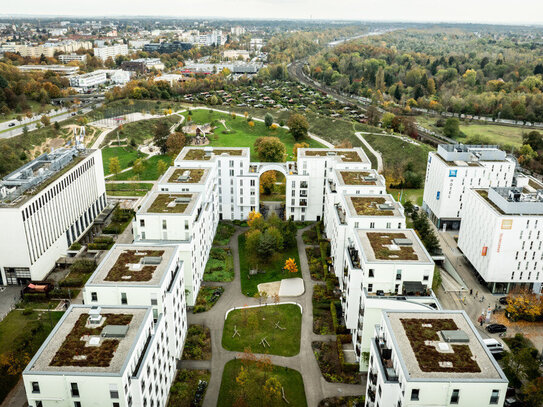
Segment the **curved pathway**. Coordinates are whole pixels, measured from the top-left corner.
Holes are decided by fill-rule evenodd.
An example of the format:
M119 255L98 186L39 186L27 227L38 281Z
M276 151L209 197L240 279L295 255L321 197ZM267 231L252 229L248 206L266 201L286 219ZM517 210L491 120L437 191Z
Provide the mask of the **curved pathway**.
M335 335L322 336L313 333L313 321L312 298L314 284L320 283L311 281L302 233L313 225L297 231L297 242L300 260L300 266L305 286L305 293L299 297L281 297L281 301L292 301L301 305L303 309L302 317L301 344L300 353L293 357L287 357L272 355L268 355L274 365L283 366L297 370L302 374L307 401L309 407L316 407L321 400L328 397L356 395L364 394L365 384L356 385L326 382L322 376L311 346L311 341L320 341L335 340ZM234 307L258 304L258 299L244 296L241 292L240 267L238 252L238 237L248 229L238 229L232 237L229 246L233 254L235 277L231 283L206 283L206 285L221 285L226 289L211 311L197 314L188 313L188 324L202 324L210 329L212 350L212 360L205 362L182 361L180 366L188 368L205 366L211 370L211 377L202 407L216 407L224 368L227 362L237 357L239 352L227 351L222 346L222 339L225 315L228 310Z
M383 162L381 153L380 153L374 149L368 141L362 136L363 132L356 132L355 134L360 141L365 145L372 154L376 157L378 165L378 173L382 173L383 169ZM381 135L383 134L375 133L365 133L368 134L372 134Z

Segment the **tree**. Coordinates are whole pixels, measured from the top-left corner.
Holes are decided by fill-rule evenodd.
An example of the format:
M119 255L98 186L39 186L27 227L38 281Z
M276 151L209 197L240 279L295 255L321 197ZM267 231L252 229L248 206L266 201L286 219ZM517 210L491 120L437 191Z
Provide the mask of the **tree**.
M525 144L520 147L519 152L519 161L521 164L528 163L533 159L537 158L538 155L532 148L529 144Z
M284 268L287 271L291 273L296 273L298 272L298 268L295 259L291 258L290 258L286 260Z
M367 108L366 112L366 116L369 124L374 126L378 126L381 116L381 115L379 111L376 106L372 105L371 105Z
M134 161L134 162L132 170L138 177L142 174L145 168L143 161L141 158L139 158Z
M457 118L448 118L445 123L444 127L443 128L443 134L447 137L452 138L456 138L460 136L461 134L459 126L459 119Z
M273 117L270 113L266 113L265 117L264 118L265 125L269 128L273 123Z
M392 123L396 116L392 113L391 112L388 112L384 113L381 119L382 123L382 126L385 128L390 128L392 127Z
M260 181L261 193L265 194L266 195L270 195L274 192L275 184L277 180L276 176L275 171L267 171L260 177Z
M308 133L309 125L307 119L303 115L299 114L294 114L290 116L290 117L287 123L288 128L289 126L289 131L296 141L306 138Z
M120 173L121 169L120 163L118 157L111 157L109 160L109 172L116 175L119 173Z
M251 127L254 127L255 125L254 121L253 120L249 120L251 121L248 121L248 125Z
M157 163L157 170L159 174L161 174L165 173L168 167L168 165L163 160L159 160Z
M271 226L273 227L268 227L268 228L265 233L265 234L270 236L273 239L275 247L275 250L280 251L283 249L283 237L281 233L278 228Z
M54 124L54 128L57 133L60 129L60 123L57 121L55 121Z
M254 144L255 149L260 160L266 162L283 162L286 154L286 146L282 143L278 137L259 137Z
M256 253L264 262L268 262L273 255L277 249L277 242L275 236L271 234L266 231L261 236L258 243Z
M45 128L46 127L50 125L50 120L48 116L47 115L43 115L40 120L42 124L43 124Z
M253 223L259 219L263 218L262 217L262 215L254 210L250 212L248 216L248 220L247 222L249 227L253 228Z
M167 151L167 140L170 133L167 123L160 121L155 127L154 136L153 140L155 145L159 148L162 154L165 154Z
M296 158L297 156L297 152L299 148L309 148L309 144L305 142L301 142L303 143L295 143L293 147L293 154Z
M278 379L274 376L270 376L266 381L264 385L263 392L265 405L272 407L282 405L282 392L281 390L282 386Z
M538 377L533 380L527 383L523 384L521 391L523 406L530 407L540 407L543 399L543 377Z
M245 238L246 238L245 243L245 248L247 252L250 256L254 256L254 255L257 251L258 247L262 234L261 230L256 229L252 229L247 232Z
M169 135L167 139L166 144L167 151L170 156L177 156L185 145L186 141L186 138L184 134L180 132L176 132Z

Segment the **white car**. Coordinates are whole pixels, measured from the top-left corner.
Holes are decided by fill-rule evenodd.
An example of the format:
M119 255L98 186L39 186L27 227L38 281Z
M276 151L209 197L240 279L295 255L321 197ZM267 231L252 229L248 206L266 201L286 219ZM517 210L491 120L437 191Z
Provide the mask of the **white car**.
M503 353L504 349L503 344L497 340L493 338L489 338L487 339L483 339L483 341L485 345L493 355L498 355L502 353Z

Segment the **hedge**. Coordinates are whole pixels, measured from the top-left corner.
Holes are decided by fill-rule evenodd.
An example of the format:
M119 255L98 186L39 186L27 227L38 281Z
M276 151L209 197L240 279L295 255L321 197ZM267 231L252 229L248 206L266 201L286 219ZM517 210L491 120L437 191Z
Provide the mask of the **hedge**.
M335 304L332 300L330 303L330 311L332 316L332 320L334 329L334 333L335 331L337 334L339 326L337 318L337 312Z

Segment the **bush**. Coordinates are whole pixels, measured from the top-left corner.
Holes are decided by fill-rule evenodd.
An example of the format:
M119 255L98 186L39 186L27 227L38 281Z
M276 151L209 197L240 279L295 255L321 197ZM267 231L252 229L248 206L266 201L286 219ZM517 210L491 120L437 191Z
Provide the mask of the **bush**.
M81 249L82 246L81 243L77 242L75 242L70 246L69 250L77 251Z
M335 304L332 300L330 303L330 310L332 317L333 324L334 330L337 333L339 329L338 319L337 318L337 312Z
M96 265L94 261L92 260L80 259L82 260L76 260L70 267L70 272L87 273L92 273L96 269Z

